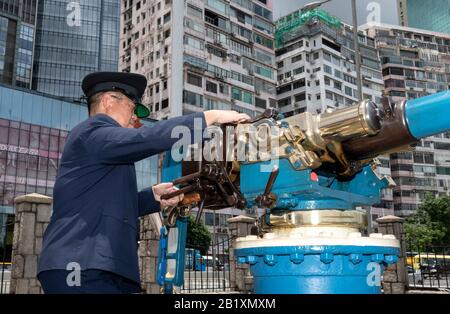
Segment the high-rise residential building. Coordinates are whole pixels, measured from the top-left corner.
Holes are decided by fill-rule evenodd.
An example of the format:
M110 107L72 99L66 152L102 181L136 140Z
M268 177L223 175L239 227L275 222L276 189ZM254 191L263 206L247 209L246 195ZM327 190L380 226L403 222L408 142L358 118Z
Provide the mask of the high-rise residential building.
M0 83L27 88L31 88L32 67L35 36L37 7L37 0L25 0L23 1L11 0L0 1Z
M286 116L296 115L307 111L318 114L352 105L358 102L357 80L353 34L353 29L337 18L320 9L305 12L300 10L283 17L276 21L276 58L278 70L278 78L277 97L279 110ZM374 39L359 32L359 39L363 94L363 98L380 103L384 87L380 61ZM374 222L377 217L386 215L393 214L393 198L391 189L384 189L382 198L382 202L370 209L369 221ZM381 164L378 168L381 175L390 175L390 165L388 157L380 157Z
M151 109L153 118L160 119L211 109L231 109L247 113L253 116L276 104L275 97L276 76L274 50L274 26L272 16L272 0L234 0L230 1L218 0L157 1L153 0L122 0L120 55L120 70L145 74L149 82L144 101Z
M446 33L450 34L450 0L397 0L397 3L400 25L410 27L432 31Z
M282 18L277 21L277 48L276 53L278 72L278 84L277 93L278 105L281 112L288 116L308 111L318 113L324 112L328 109L334 109L351 105L358 101L355 60L355 54L352 28L326 12L319 9L302 14L302 11L292 13ZM361 53L361 70L363 78L363 97L379 103L382 95L383 83L380 64L374 40L360 33L359 38Z
M381 58L383 75L386 91L395 101L399 101L421 97L449 89L450 80L450 34L440 33L399 26L368 24L361 28L366 34L374 39ZM450 179L450 133L448 133L421 140L417 147L411 151L391 155L391 166L392 176L398 185L394 189L394 207L396 216L407 216L413 214L424 199L426 193L431 193L436 196L444 196L449 195Z
M118 71L120 0L82 0L78 1L54 0L38 0L35 55L34 62L32 88L37 91L56 96L72 99L78 99L82 96L81 83L83 77L90 73L98 71Z

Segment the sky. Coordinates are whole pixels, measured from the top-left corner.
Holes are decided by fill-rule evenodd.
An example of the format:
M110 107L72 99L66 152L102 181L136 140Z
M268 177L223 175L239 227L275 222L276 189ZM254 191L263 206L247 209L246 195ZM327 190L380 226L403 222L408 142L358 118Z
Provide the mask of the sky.
M373 18L378 15L381 23L384 23L398 25L397 0L357 0L358 22L359 26L365 24ZM334 0L324 5L321 7L333 15L334 15L340 18L345 22L352 25L352 19L351 0ZM293 11L300 8L305 4L313 2L315 0L273 0L274 20Z

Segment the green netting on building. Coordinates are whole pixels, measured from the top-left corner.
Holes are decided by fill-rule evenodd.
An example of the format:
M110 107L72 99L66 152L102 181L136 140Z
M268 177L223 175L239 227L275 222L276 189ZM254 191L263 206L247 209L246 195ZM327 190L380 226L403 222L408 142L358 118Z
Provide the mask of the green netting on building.
M295 12L280 19L276 22L276 26L275 37L277 49L278 48L282 47L284 42L284 35L288 32L292 31L297 28L304 25L308 22L314 19L317 19L322 21L332 28L338 29L342 27L342 22L337 18L332 16L328 13L321 9L317 8L312 10L304 12L300 10Z

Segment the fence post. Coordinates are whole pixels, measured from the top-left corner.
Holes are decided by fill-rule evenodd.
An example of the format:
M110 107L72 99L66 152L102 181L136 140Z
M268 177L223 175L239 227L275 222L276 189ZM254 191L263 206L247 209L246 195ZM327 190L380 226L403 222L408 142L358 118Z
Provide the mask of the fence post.
M236 238L251 235L255 225L255 218L244 216L240 216L228 219L228 222L231 235L234 239L229 251L231 280L230 278L230 287L236 291L243 293L250 293L253 289L253 278L250 273L249 265L237 264L235 259L233 246Z
M404 294L408 283L408 278L406 264L406 244L403 226L405 219L394 216L385 216L376 220L378 224L378 231L383 234L389 234L394 235L400 242L400 255L397 263L386 267L383 277L383 283L382 281L383 289L385 294Z
M37 270L38 258L42 249L42 241L43 235L50 221L52 210L52 203L53 199L50 197L33 193L15 198L15 220L13 241L12 254L12 267L10 289L10 294L42 294L43 292L37 277Z
M141 282L141 286L145 294L160 294L160 287L156 281L157 262L159 246L159 239L158 235L155 231L152 223L151 222L151 215L140 218L140 238L138 256L139 254L139 261Z

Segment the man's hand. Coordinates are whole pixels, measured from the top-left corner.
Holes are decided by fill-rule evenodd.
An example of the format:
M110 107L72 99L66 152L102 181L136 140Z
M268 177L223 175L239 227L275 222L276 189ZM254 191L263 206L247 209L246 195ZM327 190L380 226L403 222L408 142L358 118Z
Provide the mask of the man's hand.
M251 119L247 114L239 113L235 111L219 110L211 110L209 111L204 112L206 122L208 126L215 124L240 123L250 121Z
M182 194L173 198L166 200L161 200L161 196L167 194L171 193L177 190L178 189L172 185L174 184L170 183L161 183L163 184L156 185L152 187L153 193L156 201L160 202L162 208L166 207L170 207L178 205L178 203L182 201L184 197L184 195Z

